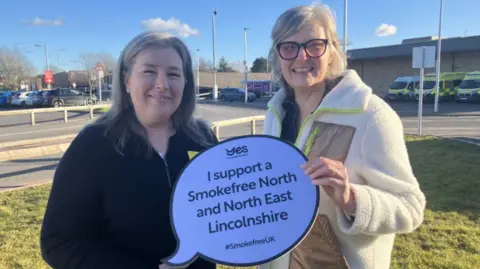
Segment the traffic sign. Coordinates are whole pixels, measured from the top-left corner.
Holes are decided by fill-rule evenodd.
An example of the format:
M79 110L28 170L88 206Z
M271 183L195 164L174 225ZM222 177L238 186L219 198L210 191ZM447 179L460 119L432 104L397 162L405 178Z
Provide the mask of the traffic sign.
M53 84L54 80L53 71L49 70L46 70L44 73L44 82L48 84Z
M96 68L95 66L95 70L98 71L96 72L103 71L103 69L104 69L102 64L101 63L97 63Z
M104 77L104 68L102 64L101 63L97 63L96 68L95 66L95 70L97 73L97 77L101 79Z
M420 73L418 107L418 135L422 135L422 128L423 106L423 100L424 68L430 68L435 67L435 52L436 46L424 46L422 47L414 47L412 54L412 68L420 68Z

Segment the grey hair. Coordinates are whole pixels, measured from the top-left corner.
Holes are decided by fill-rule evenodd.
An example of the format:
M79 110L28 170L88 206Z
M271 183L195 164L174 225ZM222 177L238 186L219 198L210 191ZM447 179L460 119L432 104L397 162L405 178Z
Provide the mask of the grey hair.
M119 58L113 75L112 96L112 105L108 112L98 119L94 124L106 126L105 135L113 140L115 150L117 150L121 155L129 139L134 135L140 136L149 148L149 155L153 148L149 142L145 129L141 124L135 114L132 101L130 95L127 91L125 83L126 79L130 76L137 55L147 48L154 46L164 48L172 48L179 54L183 64L183 69L185 80L185 85L182 99L178 108L172 116L172 122L175 129L184 131L185 134L197 142L208 147L209 143L201 131L205 129L200 125L207 126L204 122L193 117L196 105L196 89L193 72L192 59L189 51L185 44L177 37L172 37L164 33L153 31L147 31L137 36L129 42L122 52Z
M330 53L331 61L327 70L326 79L335 79L345 71L347 67L347 58L341 48L337 33L334 15L330 8L323 4L315 4L307 6L298 6L287 10L277 19L271 32L271 38L272 44L269 53L269 60L271 64L274 79L290 94L294 91L288 84L283 76L280 65L280 59L276 47L278 43L296 34L304 25L313 24L323 28L328 40L327 51Z

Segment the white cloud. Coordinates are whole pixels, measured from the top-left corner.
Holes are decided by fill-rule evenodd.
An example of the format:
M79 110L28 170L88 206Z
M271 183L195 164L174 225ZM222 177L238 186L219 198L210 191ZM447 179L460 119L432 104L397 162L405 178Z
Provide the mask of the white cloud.
M162 18L152 18L147 20L143 20L141 23L143 27L149 30L154 30L167 32L177 36L187 37L192 36L196 36L201 33L196 29L194 29L187 24L182 23L177 19L172 17L167 20L163 20Z
M381 25L377 27L376 32L375 32L377 36L382 37L387 36L391 36L396 35L397 31L397 27L393 25L385 24L381 24Z
M43 19L39 17L37 17L32 20L24 21L23 23L27 25L38 26L62 26L64 23L62 19L57 19L53 20Z

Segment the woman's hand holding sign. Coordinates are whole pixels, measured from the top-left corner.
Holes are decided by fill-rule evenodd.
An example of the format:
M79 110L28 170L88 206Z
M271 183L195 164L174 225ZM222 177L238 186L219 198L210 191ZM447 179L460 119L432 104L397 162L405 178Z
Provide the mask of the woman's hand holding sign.
M308 162L302 165L306 175L307 175L312 179L312 183L316 185L322 186L325 192L339 208L350 214L354 214L356 211L356 205L355 198L348 179L347 171L342 162L326 158L321 157L309 160Z

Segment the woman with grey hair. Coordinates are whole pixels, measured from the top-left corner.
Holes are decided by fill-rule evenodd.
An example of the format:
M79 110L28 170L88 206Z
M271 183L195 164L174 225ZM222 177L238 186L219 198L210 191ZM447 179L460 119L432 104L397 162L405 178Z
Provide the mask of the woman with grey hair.
M422 223L426 201L411 167L403 135L403 128L399 116L364 83L354 70L347 70L346 56L341 50L336 31L335 20L329 8L323 5L294 7L284 12L277 20L271 33L272 45L270 56L275 76L282 86L269 102L265 122L265 133L279 137L294 144L308 157L308 162L303 165L304 171L311 179L312 184L318 186L320 191L320 206L319 213L312 228L304 240L288 254L268 264L262 265L260 269L339 268L389 268L395 234L412 232Z
M155 32L145 32L132 40L121 53L114 75L113 102L109 111L90 126L85 127L73 141L61 160L56 170L41 232L41 249L44 260L55 269L127 268L144 269L170 268L160 261L175 252L177 245L170 222L170 199L175 182L181 171L193 155L218 142L209 126L193 117L196 99L192 62L188 49L180 39ZM199 258L185 268L216 268L214 264Z

